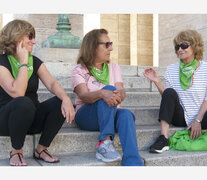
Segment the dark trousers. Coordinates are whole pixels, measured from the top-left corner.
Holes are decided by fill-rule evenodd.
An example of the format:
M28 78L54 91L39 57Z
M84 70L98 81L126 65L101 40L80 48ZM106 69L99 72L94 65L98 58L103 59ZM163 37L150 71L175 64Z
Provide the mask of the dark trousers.
M15 98L8 103L0 109L0 136L10 136L11 140L12 147L15 149L21 149L24 144L26 134L32 134L41 133L41 136L38 144L48 147L58 132L64 122L65 118L63 116L61 112L61 101L56 97L47 100L37 105L36 107L31 99L25 96Z
M166 121L168 124L172 124L175 126L183 127L187 126L186 122L185 121L184 112L182 107L180 104L177 92L173 89L172 88L168 88L163 92L160 108L159 117L159 121L162 120ZM206 112L201 123L202 129L207 129L207 114Z

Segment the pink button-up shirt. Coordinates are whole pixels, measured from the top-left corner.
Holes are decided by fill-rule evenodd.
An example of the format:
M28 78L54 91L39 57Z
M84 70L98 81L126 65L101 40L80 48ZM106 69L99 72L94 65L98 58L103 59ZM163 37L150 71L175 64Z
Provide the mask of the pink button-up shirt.
M75 87L80 84L83 83L87 84L88 90L90 92L96 91L101 89L106 85L102 83L97 80L92 76L90 74L88 70L85 66L83 66L80 64L79 64L75 66L72 71L72 89L74 92ZM122 79L120 66L116 64L111 62L107 65L109 65L110 85L116 86L115 85L115 83L119 82L123 82ZM76 95L75 101L76 107L76 111L84 104L80 98Z

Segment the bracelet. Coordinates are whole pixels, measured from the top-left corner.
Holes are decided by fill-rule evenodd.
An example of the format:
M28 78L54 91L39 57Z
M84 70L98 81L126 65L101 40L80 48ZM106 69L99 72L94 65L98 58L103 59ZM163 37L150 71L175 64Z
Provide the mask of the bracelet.
M194 119L199 123L201 123L201 120L197 119Z
M30 67L29 66L28 64L22 64L17 67L20 68L24 66Z

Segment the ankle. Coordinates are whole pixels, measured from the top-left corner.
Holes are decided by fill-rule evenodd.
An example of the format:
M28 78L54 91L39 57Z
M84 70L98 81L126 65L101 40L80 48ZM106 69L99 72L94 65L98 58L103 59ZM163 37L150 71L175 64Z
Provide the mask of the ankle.
M13 148L11 152L11 154L20 153L21 153L22 155L23 151L22 149L15 149Z
M38 144L37 149L36 147L37 152L40 152L46 149L47 149L47 147L42 145Z
M164 134L160 134L162 135L167 139L168 139L168 135Z
M108 138L103 139L100 141L98 142L104 142L106 140L111 140L111 136L106 137Z
M97 145L98 146L99 146L104 143L105 140L111 140L111 137L109 135L108 137L104 139L99 141Z

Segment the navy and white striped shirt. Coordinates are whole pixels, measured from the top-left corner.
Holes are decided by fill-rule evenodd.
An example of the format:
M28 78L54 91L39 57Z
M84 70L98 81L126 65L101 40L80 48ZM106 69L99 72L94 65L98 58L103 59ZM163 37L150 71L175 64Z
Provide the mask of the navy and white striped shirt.
M179 62L176 63L168 66L165 75L165 88L172 88L177 92L181 106L182 106L184 111L185 119L187 126L189 126L194 119L195 121L195 119L198 114L200 110L201 104L202 106L203 101L207 100L207 62L203 61L200 61L200 65L194 72L193 78L193 82L192 86L188 89L186 90L182 90L179 78Z

